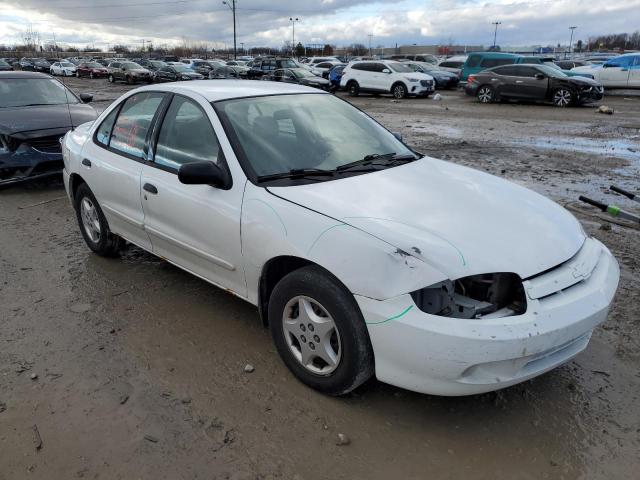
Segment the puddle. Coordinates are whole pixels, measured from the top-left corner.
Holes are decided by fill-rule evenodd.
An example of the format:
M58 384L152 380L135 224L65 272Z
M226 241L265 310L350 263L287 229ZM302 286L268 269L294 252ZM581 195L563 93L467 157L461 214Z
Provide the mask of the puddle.
M559 150L598 155L605 155L608 157L620 158L636 162L640 160L640 142L620 139L609 140L599 139L571 138L563 138L555 137L549 139L531 138L527 139L511 140L507 142L512 145L529 147L550 150Z

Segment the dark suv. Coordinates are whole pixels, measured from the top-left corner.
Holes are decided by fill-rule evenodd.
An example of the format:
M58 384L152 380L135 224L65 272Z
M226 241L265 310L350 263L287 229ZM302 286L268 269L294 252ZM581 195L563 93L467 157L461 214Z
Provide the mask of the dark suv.
M119 80L125 81L128 84L132 84L140 82L152 83L152 77L151 72L138 64L130 61L117 61L112 63L107 67L108 73L108 80L112 83Z
M543 102L551 102L558 107L566 107L603 99L604 90L601 84L592 79L578 76L569 77L559 69L546 65L524 64L514 64L496 67L477 73L469 75L465 90L468 95L476 96L481 103L489 103L501 100L519 100Z
M247 73L247 79L260 79L263 75L273 73L275 70L285 68L298 68L298 66L292 58L284 58L266 57L261 59L257 59L253 61L250 69Z

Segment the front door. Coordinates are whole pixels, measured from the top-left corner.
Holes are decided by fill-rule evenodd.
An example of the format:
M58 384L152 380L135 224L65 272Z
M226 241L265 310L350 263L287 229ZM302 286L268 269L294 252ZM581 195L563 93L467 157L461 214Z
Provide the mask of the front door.
M633 61L633 56L623 56L614 58L604 63L600 72L600 82L606 87L626 87L628 84L631 65Z
M158 131L153 161L143 167L142 176L142 202L145 215L145 229L151 239L154 253L201 277L230 290L246 298L246 287L241 259L240 232L241 205L244 188L244 182L234 183L228 191L206 185L185 185L180 182L177 173L182 164L197 161L212 161L222 168L226 168L224 157L215 131L223 132L212 106L175 94Z

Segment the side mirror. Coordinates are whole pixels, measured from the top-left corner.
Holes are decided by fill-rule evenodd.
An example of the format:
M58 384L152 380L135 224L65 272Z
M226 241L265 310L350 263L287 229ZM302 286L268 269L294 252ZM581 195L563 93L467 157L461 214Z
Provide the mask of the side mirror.
M397 132L392 132L393 136L400 141L404 140L403 139L403 137L401 133Z
M226 189L230 188L230 182L227 174L219 167L214 163L210 161L198 161L195 162L183 164L178 171L178 178L181 183L188 185L210 185L222 189Z
M536 79L539 80L544 80L546 78L544 74L540 73L537 73L535 76Z
M388 69L386 68L382 70L382 73L389 74L392 72Z
M85 103L89 103L93 100L93 96L92 94L82 93L79 95L82 102Z

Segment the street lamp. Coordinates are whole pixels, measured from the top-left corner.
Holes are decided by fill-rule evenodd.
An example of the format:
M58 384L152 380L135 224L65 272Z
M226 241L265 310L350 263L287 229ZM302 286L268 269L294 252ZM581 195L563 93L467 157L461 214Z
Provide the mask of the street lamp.
M299 22L299 18L295 17L295 18L291 16L289 20L292 22L292 57L296 55L294 55L295 47L295 22Z
M569 54L571 58L573 58L572 51L572 41L574 33L574 30L578 27L574 26L572 26L568 28L571 30L571 33L569 47ZM566 56L565 57L566 59Z
M234 46L234 59L238 58L237 57L236 52L236 0L222 0L222 4L226 5L231 9L233 16L233 26Z
M497 33L498 26L502 23L498 21L494 22L491 23L494 25L495 25L494 38L493 46L495 50L496 45Z

